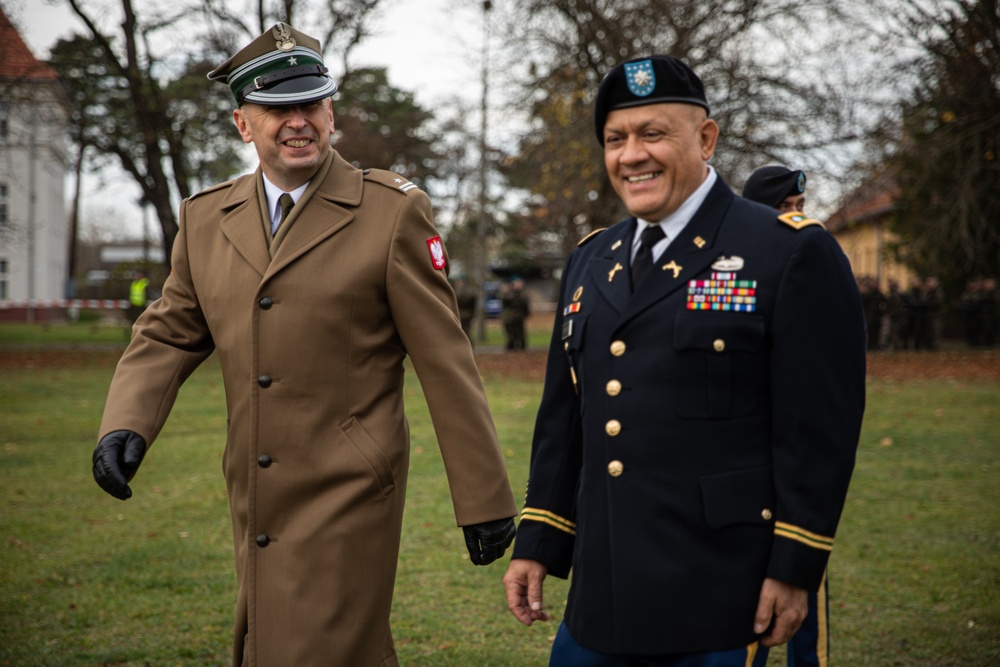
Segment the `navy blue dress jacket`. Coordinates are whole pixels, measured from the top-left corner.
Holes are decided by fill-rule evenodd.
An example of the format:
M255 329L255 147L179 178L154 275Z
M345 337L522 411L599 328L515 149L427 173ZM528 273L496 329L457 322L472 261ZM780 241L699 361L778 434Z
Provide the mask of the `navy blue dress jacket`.
M513 557L541 561L555 577L573 577L564 621L577 641L600 652L656 655L737 648L756 641L752 622L765 576L815 590L826 568L854 464L865 400L865 336L862 306L848 260L835 240L821 227L738 197L719 179L684 231L669 246L633 294L629 272L630 248L637 222L630 218L590 238L571 254L563 274L543 393L533 439L529 481Z

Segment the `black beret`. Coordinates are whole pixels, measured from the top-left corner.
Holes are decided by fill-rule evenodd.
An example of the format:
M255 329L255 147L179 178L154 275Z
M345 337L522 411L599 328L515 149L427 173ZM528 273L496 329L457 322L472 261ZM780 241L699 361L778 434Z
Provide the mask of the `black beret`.
M285 23L277 23L224 63L208 74L209 79L226 83L230 88L239 106L246 102L270 106L287 106L307 103L330 97L337 91L337 86L329 76L321 56L321 46L318 40L299 31Z
M803 193L806 185L806 174L800 170L790 170L782 166L768 166L757 169L746 182L743 188L742 196L753 201L777 208L785 198Z
M603 131L608 113L613 110L662 103L681 103L702 106L708 114L709 110L702 81L685 63L674 57L666 55L655 55L618 64L609 72L600 85L595 102L594 116L596 133L599 143L604 144Z

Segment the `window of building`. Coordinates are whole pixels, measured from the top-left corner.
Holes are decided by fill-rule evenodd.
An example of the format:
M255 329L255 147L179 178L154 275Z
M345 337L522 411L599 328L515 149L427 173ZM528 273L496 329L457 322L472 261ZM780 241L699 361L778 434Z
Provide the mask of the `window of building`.
M8 137L9 129L9 105L4 102L0 102L0 141L4 140Z
M5 226L9 220L9 192L8 187L5 183L0 183L0 227Z
M8 261L5 259L0 259L0 301L9 299Z

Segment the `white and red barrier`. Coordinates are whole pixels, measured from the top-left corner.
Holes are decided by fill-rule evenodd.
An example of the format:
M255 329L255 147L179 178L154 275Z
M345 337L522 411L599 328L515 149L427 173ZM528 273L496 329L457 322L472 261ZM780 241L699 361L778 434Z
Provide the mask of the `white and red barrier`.
M54 299L50 300L32 299L22 300L0 300L0 310L28 308L40 309L63 308L94 309L116 309L127 310L131 303L126 299Z

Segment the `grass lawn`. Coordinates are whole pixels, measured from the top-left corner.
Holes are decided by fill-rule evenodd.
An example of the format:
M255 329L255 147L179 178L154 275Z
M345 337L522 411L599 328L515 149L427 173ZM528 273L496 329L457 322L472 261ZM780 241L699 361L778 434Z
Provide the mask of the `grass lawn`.
M214 356L184 386L173 414L134 483L135 497L124 503L105 495L91 479L90 458L106 392L120 348L44 351L0 347L0 508L2 563L0 570L0 666L173 665L228 665L235 592L230 525L221 465L226 419L221 378ZM868 407L855 476L830 568L832 666L986 667L1000 664L1000 488L995 479L1000 461L1000 373L971 379L940 374L911 373L870 378ZM524 629L506 611L500 579L506 566L471 567L453 514L441 460L416 378L408 375L407 403L412 432L411 476L393 615L393 633L405 666L546 666L550 638L557 626L568 587L549 579L546 603L556 614L552 622ZM516 498L523 498L533 421L541 391L537 366L542 356L484 355L483 373ZM518 373L485 357L516 359L533 374ZM983 352L974 363L996 366L998 357ZM770 664L784 664L777 652Z

